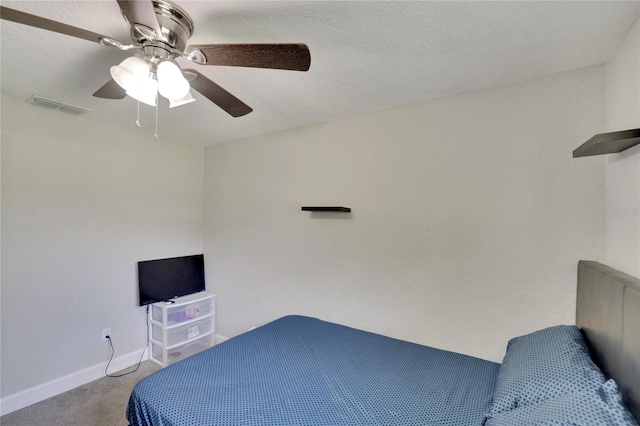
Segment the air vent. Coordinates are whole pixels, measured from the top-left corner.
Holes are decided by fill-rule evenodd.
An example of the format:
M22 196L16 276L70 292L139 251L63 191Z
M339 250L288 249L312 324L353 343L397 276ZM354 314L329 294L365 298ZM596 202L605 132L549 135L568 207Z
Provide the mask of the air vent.
M54 100L35 95L33 95L26 100L33 104L47 108L54 109L76 115L80 115L86 112L90 112L91 110L84 108L64 103Z

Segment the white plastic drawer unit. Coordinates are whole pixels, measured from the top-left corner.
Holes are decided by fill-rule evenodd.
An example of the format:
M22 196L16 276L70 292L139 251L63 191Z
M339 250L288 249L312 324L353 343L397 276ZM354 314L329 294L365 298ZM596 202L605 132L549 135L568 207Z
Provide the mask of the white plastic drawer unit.
M164 302L159 303L152 305L152 320L162 323L167 327L175 326L188 321L196 320L201 317L215 314L214 297L194 301L192 296L186 296L177 300L176 304L172 304L168 305ZM187 299L183 301L180 299ZM200 295L203 293L197 293Z
M211 333L210 335L194 341L177 346L168 350L163 350L161 346L152 345L152 360L165 366L181 360L209 348L215 344L215 336ZM162 358L166 356L166 361Z
M171 302L161 302L153 304L149 312L150 338L150 351L152 360L164 366L215 345L215 295L202 292L175 299Z
M162 326L157 324L152 324L151 337L154 340L168 347L174 346L196 338L203 335L213 332L214 325L210 318L202 318L194 322L190 321L182 325L166 329L166 340L165 342L164 330Z

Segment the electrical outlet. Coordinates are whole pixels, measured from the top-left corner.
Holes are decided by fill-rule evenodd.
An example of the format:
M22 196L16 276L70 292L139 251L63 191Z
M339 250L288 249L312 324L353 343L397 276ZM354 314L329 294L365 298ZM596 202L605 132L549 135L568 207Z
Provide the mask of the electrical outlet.
M111 337L111 328L106 328L102 330L102 341L108 341L107 336Z

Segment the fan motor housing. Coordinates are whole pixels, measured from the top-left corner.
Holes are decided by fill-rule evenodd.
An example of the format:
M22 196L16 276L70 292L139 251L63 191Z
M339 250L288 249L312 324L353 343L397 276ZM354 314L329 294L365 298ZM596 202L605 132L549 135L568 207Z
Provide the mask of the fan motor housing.
M194 24L192 19L184 10L174 3L168 0L152 0L158 22L162 33L156 36L158 41L168 45L177 50L184 51L187 46L187 42L194 32ZM154 40L148 40L132 27L131 32L131 38L139 44L148 44L144 41L151 42L153 45Z

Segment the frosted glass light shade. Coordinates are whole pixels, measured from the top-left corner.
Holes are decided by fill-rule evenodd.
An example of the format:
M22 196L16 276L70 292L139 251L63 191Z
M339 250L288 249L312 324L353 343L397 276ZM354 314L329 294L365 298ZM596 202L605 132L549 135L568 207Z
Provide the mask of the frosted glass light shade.
M126 91L136 88L139 84L138 80L143 80L148 78L150 70L149 64L148 64L141 58L137 56L133 56L128 58L127 58L118 65L110 67L110 73L115 82Z
M191 94L189 90L186 95L184 97L177 99L169 99L170 103L170 108L172 108L190 103L196 101L196 100Z
M183 98L189 93L190 88L189 84L182 74L180 69L174 62L167 60L160 63L157 68L158 90L161 95L168 99L175 99L175 100Z
M151 106L156 106L157 90L158 84L156 80L148 76L145 80L140 81L138 85L130 90L126 90L126 94L139 101Z

